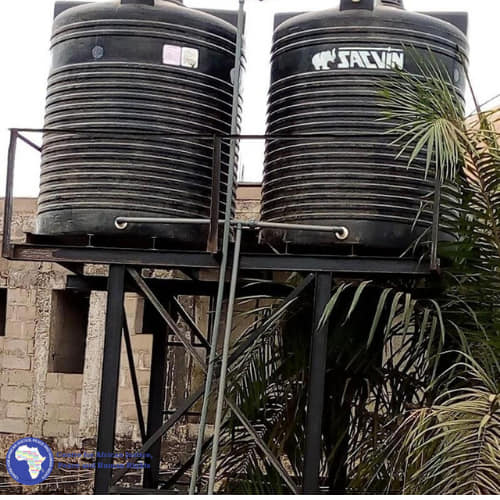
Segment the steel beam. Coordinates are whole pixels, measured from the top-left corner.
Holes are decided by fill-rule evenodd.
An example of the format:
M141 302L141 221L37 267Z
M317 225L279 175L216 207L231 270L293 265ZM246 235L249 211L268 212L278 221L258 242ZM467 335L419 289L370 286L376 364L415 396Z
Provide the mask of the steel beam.
M218 282L214 281L197 281L178 279L166 279L144 278L144 280L154 293L158 296L201 296L214 297L217 293ZM240 281L237 288L237 297L257 296L268 297L286 297L294 288L290 285L283 283L276 283L268 281L253 281L249 278ZM98 276L77 276L69 275L66 279L66 288L71 289L88 292L95 291L105 291L107 287L107 278ZM140 289L133 283L126 283L126 291L133 292L140 292Z
M176 322L168 311L161 303L149 286L147 285L145 281L135 269L129 268L128 272L140 289L142 294L144 295L168 326L171 331L183 345L184 347L199 364L202 369L206 371L205 363L203 359L192 345L190 339L186 337L182 331L178 327Z
M124 295L125 267L114 265L110 267L109 275L104 348L102 370L100 406L97 445L97 452L104 454L103 458L98 457L97 461L105 467L97 467L95 475L95 494L107 494L111 486L113 458L117 408L122 330L124 311L123 303Z
M248 271L333 272L336 276L349 277L406 277L415 278L428 276L432 274L429 261L423 261L406 258L388 257L355 257L320 255L271 254L257 253L242 253L240 264L240 270ZM67 263L110 264L121 264L131 266L153 267L175 269L189 268L208 269L219 269L219 263L215 256L205 252L181 252L100 248L74 247L63 247L28 244L11 245L11 260L17 260Z
M304 469L304 475L303 494L319 494L319 478L320 470L322 426L324 402L324 392L328 346L328 321L324 321L320 326L321 319L331 295L332 277L331 273L319 273L316 278L314 301L313 326L309 367L308 393Z
M156 250L142 250L89 247L69 247L50 245L23 244L25 245L14 245L12 259L17 260L52 262L62 262L93 264L115 264L119 265L167 268L178 269L176 268L218 269L219 264L215 256L205 252L176 252Z
M330 272L338 276L348 277L389 276L422 277L430 275L430 267L429 262L410 259L403 259L395 257L354 257L319 255L300 255L286 254L282 255L272 254L253 254L243 253L241 257L240 269L246 270L290 271L303 272Z

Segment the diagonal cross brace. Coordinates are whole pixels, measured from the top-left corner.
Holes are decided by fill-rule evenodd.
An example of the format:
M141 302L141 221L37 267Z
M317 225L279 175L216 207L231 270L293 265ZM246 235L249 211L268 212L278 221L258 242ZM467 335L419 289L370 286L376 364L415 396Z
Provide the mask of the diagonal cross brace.
M145 296L155 308L160 315L164 320L172 332L199 364L203 371L206 371L206 364L201 356L192 345L190 339L186 337L182 331L178 327L176 322L158 299L154 293L141 276L136 269L131 268L127 268L128 272Z
M146 297L157 310L174 334L198 363L203 371L207 370L205 363L190 342L179 329L175 321L161 303L137 271L131 267L126 270L137 284ZM292 480L282 465L255 430L247 418L229 397L225 395L225 400L257 445L290 488L295 495L299 493L298 487ZM284 313L288 304L299 296L314 280L314 276L310 273L290 294L284 301L284 305L280 308L258 329L254 333L229 359L232 364L262 333L271 323ZM139 455L144 453L174 425L198 400L203 395L204 391L202 387L188 399L184 403L169 420L158 429L144 444L140 451ZM130 469L122 469L113 479L113 484L120 480ZM131 466L137 459L129 461Z
M129 369L135 401L137 416L141 437L142 444L146 441L146 433L144 416L143 412L139 387L135 365L129 327L125 312L124 310L123 321L123 335L125 342L127 356L129 365Z
M184 401L171 418L158 429L143 445L137 454L135 454L138 458L132 457L128 460L129 467L120 470L112 479L112 484L115 484L130 471L132 465L136 463L139 459L139 456L143 455L165 434L180 420L183 416L203 395L203 388L201 388L190 397Z
M210 348L210 345L201 331L189 313L185 309L182 305L177 298L173 297L172 302L173 306L187 325L188 325L194 335L205 348Z

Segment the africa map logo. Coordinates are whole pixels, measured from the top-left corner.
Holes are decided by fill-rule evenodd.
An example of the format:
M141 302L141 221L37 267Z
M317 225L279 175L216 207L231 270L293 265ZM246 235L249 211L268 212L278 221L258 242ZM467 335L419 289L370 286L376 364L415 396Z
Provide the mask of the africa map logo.
M6 458L6 463L7 469L12 478L18 482L25 485L35 485L40 483L47 479L53 469L54 461L53 454L47 444L36 438L28 437L16 441L9 449Z

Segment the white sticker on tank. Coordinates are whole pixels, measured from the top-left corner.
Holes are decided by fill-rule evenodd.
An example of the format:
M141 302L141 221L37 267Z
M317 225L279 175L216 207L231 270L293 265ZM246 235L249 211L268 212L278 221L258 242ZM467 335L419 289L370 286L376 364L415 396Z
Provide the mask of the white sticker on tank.
M383 70L396 68L403 69L405 56L404 51L400 49L394 49L390 47L380 48L370 48L345 47L341 48L334 48L330 50L326 50L316 53L312 58L312 64L316 70L343 69L352 69L357 68L364 69Z
M183 46L182 51L181 66L190 68L197 69L199 65L199 50L194 48L184 47Z
M199 65L199 50L194 48L165 44L163 47L163 64L175 66L181 66L183 67L197 69Z
M163 64L179 66L181 65L182 52L182 48L180 46L168 45L163 45Z

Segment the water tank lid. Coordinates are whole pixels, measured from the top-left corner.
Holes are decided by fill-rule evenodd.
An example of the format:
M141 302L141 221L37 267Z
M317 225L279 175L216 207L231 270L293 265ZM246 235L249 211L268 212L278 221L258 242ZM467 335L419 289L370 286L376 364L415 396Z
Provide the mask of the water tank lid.
M375 0L341 0L340 7L340 11L351 10L356 10L360 9L365 10L373 10L375 5Z

